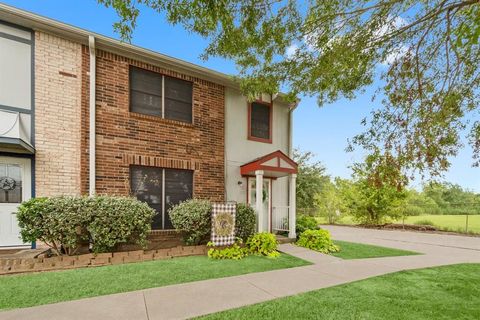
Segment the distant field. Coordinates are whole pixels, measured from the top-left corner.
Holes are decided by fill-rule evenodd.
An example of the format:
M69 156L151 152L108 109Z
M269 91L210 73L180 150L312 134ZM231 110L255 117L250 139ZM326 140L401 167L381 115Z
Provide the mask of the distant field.
M405 219L405 223L410 224L414 224L419 222L430 222L436 227L442 230L460 232L465 232L465 223L466 219L465 215L423 215L419 216L415 216L409 217ZM475 233L480 234L480 215L471 215L467 218L469 219L468 229L469 233ZM343 218L337 223L348 224L354 224L352 217L348 216ZM322 218L318 218L319 223L326 223L326 219ZM397 221L397 223L401 223L401 221Z

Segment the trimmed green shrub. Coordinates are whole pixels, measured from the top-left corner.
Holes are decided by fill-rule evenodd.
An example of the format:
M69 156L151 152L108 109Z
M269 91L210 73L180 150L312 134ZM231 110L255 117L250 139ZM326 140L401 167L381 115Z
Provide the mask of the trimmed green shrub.
M192 199L183 202L171 208L169 212L170 218L173 225L178 231L182 231L184 236L184 242L188 245L196 245L202 243L211 232L211 218L212 206L211 202L207 200Z
M246 240L255 233L256 225L256 215L254 209L250 205L242 203L238 203L236 208L235 229L235 233L236 237L240 238L244 241L248 241Z
M228 247L222 248L223 249L214 248L214 244L212 242L208 242L207 247L211 247L208 251L208 257L214 259L229 259L238 260L242 259L248 255L248 249L240 246L242 244L241 240L236 242L232 245Z
M26 242L32 242L39 240L51 247L54 252L59 255L65 253L70 255L75 253L81 241L88 239L88 235L84 231L89 222L90 218L83 210L84 206L82 197L73 197L59 196L61 197L43 198L33 198L24 202L18 207L17 218L19 224L21 237Z
M111 251L116 245L127 243L134 243L145 247L147 241L147 237L150 232L151 228L152 219L156 212L145 203L133 198L127 197L97 196L92 198L85 198L87 204L84 210L88 210L87 215L92 217L90 222L87 227L92 247L94 253Z
M321 228L318 225L318 223L315 218L310 216L304 215L298 215L296 221L296 232L298 236L300 234L307 230L316 230Z
M156 212L147 205L133 198L103 196L85 197L59 196L48 198L34 198L23 203L18 207L17 217L21 231L22 240L30 242L39 240L50 246L55 253L59 255L65 253L69 255L75 254L83 241L89 243L95 253L107 251L122 243L132 243L144 245L151 226L151 220Z
M307 230L300 234L299 238L296 244L303 247L317 251L327 254L333 252L339 252L339 247L335 245L331 239L330 234L328 230Z
M277 250L278 244L277 240L274 234L266 232L257 233L252 236L248 239L246 243L246 247L248 248L249 252L255 255L260 255L270 257L277 257L281 254Z

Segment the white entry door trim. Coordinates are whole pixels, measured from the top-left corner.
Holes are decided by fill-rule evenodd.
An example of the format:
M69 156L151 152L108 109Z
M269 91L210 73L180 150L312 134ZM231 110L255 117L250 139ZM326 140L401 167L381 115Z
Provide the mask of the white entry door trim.
M274 181L270 178L265 178L264 176L263 183L263 190L264 194L262 195L264 199L263 200L264 209L263 210L264 214L263 221L263 230L270 232L272 232L271 226L272 224L272 181ZM249 205L255 208L256 202L256 182L255 178L247 177L247 186L248 184L247 193L247 201Z
M29 246L30 244L23 243L20 237L20 231L16 216L17 209L20 203L31 198L31 158L10 157L0 156L0 181L4 181L0 187L0 219L0 247L10 247ZM12 191L16 188L21 188L20 193L14 193L11 191L5 191L11 188Z

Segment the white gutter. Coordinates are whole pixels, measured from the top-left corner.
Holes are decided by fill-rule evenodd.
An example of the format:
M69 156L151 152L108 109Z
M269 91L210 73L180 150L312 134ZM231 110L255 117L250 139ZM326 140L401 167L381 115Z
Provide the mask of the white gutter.
M96 155L95 144L96 130L95 126L96 106L95 108L96 98L95 96L96 92L96 64L95 41L95 37L90 34L88 38L89 42L90 63L89 74L89 195L91 196L95 195L96 175L95 161Z

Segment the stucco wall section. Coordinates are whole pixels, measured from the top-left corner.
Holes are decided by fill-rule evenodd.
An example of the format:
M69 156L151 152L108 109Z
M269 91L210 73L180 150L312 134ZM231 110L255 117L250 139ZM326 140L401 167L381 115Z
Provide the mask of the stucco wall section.
M228 88L225 95L226 99L226 137L225 141L226 149L226 166L227 176L226 181L227 201L246 202L247 196L247 191L246 178L241 176L240 171L240 166L259 157L263 156L275 151L279 150L289 155L289 110L287 105L276 102L273 103L272 112L273 112L272 123L272 143L268 143L253 141L248 139L248 103L246 97L242 95L240 91ZM272 187L272 206L288 206L288 177L283 177L274 181Z
M80 128L81 120L81 45L43 32L35 32L35 143L36 153L35 157L36 165L35 178L36 196L48 196L64 194L72 195L80 193L80 150L81 132Z

